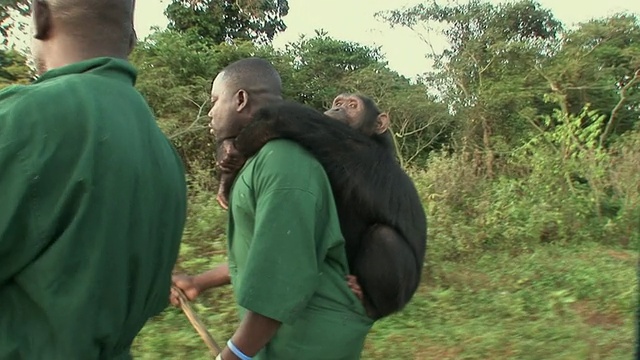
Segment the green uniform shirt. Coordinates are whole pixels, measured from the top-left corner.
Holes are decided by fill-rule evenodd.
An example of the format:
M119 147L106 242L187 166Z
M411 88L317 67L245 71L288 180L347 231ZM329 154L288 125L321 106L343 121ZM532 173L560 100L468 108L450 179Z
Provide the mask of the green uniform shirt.
M182 163L173 147L157 126L148 105L134 87L137 72L127 61L109 58L96 58L49 71L31 85L9 87L0 92L0 359L21 360L128 359L130 343L148 319L163 310L167 305L172 272L177 256L186 214L186 187Z
M333 196L326 174L318 161L297 144L286 140L275 140L266 144L257 155L247 161L232 189L228 232L229 246L229 262L234 292L242 314L247 309L283 323L276 336L255 358L273 360L305 359L348 360L360 358L365 338L373 323L366 315L363 306L349 288L345 278L348 272L344 240L341 234Z

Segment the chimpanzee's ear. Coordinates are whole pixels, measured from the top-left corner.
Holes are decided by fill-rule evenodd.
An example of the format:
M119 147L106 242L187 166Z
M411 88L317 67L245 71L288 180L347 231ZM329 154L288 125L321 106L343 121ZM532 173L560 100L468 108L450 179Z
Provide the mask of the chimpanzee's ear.
M381 134L387 131L389 127L390 121L389 117L387 113L383 113L379 114L376 120L376 124L374 130L376 134Z

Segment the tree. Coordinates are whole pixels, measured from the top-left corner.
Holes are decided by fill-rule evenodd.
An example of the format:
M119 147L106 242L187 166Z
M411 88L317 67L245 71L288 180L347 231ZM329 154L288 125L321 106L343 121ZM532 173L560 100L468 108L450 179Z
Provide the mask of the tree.
M536 114L535 99L542 96L543 78L533 72L531 65L542 61L549 53L561 28L560 24L547 9L543 9L538 3L528 0L497 5L475 0L468 3L442 6L435 2L420 5L404 10L386 12L378 14L393 26L400 25L419 31L420 26L426 32L439 31L448 41L449 47L438 53L425 35L424 40L431 50L429 56L434 62L435 71L426 74L426 81L436 86L445 101L458 119L460 132L457 139L462 148L475 154L477 162L482 162L489 177L493 174L495 153L525 141L531 128L529 122Z
M289 8L286 0L174 0L166 7L165 14L169 21L169 29L181 32L190 32L197 35L201 39L210 44L218 44L226 41L239 40L251 40L260 43L269 43L277 33L287 29L282 18L287 15Z
M0 50L0 89L11 84L27 84L32 80L33 73L27 64L27 60L25 56L14 50Z
M26 16L29 14L30 4L30 0L3 0L0 3L0 33L3 37L2 45L7 45L10 32L16 24L14 20L14 15L21 16Z
M183 33L170 30L154 33L148 38L140 42L130 57L131 61L140 70L136 86L143 94L158 117L160 126L176 146L189 170L204 168L208 171L214 168L213 158L211 154L215 153L213 141L208 131L209 118L206 116L210 106L210 88L212 80L222 68L234 61L251 56L258 56L270 59L283 74L291 73L286 68L287 61L281 61L270 46L259 47L248 41L237 41L232 44L224 43L216 45L210 45L192 32Z
M537 69L546 79L553 101L559 105L565 116L580 114L584 105L589 104L589 108L607 117L604 123L605 130L599 143L603 146L610 135L618 135L633 128L640 117L640 109L637 105L640 101L640 20L636 15L618 14L604 19L596 19L580 24L575 30L567 31L562 38L559 49L555 55L542 64L537 65Z
M384 67L386 63L378 48L372 48L355 43L333 39L323 31L316 31L315 37L308 38L302 36L298 41L286 45L285 52L291 60L294 71L294 77L288 85L285 94L292 99L302 102L319 109L328 107L336 95L344 89L343 81L347 75L370 66L377 65Z

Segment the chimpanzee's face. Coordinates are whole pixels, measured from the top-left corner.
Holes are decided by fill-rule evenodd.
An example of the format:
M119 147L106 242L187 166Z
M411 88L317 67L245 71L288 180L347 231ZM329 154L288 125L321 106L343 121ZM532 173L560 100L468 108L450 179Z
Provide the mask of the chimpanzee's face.
M333 100L332 108L326 111L325 115L345 123L351 127L360 130L366 125L365 113L366 114L364 102L358 96L352 95L339 95Z
M389 117L387 113L381 113L376 104L371 99L355 94L341 94L336 97L333 102L332 108L326 111L325 115L342 122L348 125L352 128L368 136L384 134L388 129L389 125Z

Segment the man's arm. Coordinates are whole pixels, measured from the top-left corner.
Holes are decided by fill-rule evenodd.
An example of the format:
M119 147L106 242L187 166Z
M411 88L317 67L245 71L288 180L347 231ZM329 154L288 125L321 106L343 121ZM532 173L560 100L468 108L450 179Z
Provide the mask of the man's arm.
M181 289L189 300L193 300L203 292L212 288L218 287L230 284L230 278L228 264L226 263L213 269L195 276L190 276L178 274L172 277L173 285ZM172 289L170 295L170 302L175 306L180 306L177 294Z
M318 234L323 225L318 223L318 192L327 181L324 171L318 163L294 145L280 143L276 146L266 145L261 154L269 154L261 158L259 153L255 162L253 183L256 201L255 225L245 267L239 280L239 286L236 290L238 304L248 311L231 340L234 346L248 356L253 356L269 342L282 324L293 323L305 308L315 292L320 280L320 265L327 252L318 241ZM226 360L237 358L225 347L222 357Z
M315 203L311 194L299 189L285 189L266 194L264 198L257 197L256 224L245 270L240 281L241 289L236 289L238 304L247 310L246 314L231 340L240 351L250 357L258 353L275 335L282 323L292 323L306 306L317 286L319 277L319 257L316 252L315 235ZM221 355L224 360L237 359L226 347Z
M211 288L219 287L225 285L229 285L231 282L229 271L228 263L223 263L225 264L220 265L213 269L195 276L193 280L195 287L201 292L205 291Z
M247 356L252 357L260 351L275 335L282 323L278 321L248 310L231 340L235 346ZM228 360L240 359L226 346L221 353L221 359Z

